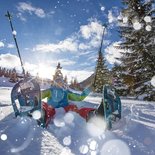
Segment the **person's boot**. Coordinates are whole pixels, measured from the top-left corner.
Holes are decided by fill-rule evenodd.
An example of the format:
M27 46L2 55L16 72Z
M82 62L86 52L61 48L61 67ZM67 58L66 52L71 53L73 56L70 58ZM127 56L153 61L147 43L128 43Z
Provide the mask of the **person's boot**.
M104 117L104 107L103 98L100 104L97 109L93 110L88 113L87 120L88 121L93 117L99 116Z
M97 116L101 116L104 117L104 105L103 98L100 104L96 110L95 111L95 112Z

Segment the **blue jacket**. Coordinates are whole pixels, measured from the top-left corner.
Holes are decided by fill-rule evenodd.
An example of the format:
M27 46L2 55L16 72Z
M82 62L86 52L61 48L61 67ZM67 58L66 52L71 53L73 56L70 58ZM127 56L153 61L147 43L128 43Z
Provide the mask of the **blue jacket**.
M89 88L87 88L80 94L75 93L69 90L68 90L54 86L50 86L52 87L46 90L42 91L42 99L46 98L47 96L47 103L53 107L55 108L64 107L68 105L69 104L68 100L77 101L81 101L86 98L91 91L91 89Z

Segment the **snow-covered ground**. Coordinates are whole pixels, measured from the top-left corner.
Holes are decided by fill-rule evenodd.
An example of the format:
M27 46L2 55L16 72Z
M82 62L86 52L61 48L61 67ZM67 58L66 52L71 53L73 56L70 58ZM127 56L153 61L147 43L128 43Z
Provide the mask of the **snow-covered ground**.
M57 114L55 118L51 123L47 129L45 129L38 127L36 121L32 119L28 118L15 118L14 116L12 107L10 101L10 94L11 88L5 87L0 87L0 155L9 155L13 154L20 155L78 155L82 154L91 155L155 155L155 103L151 102L145 102L133 100L127 100L123 99L122 102L123 107L122 112L122 119L114 124L113 129L109 131L104 131L105 124L99 119L95 120L96 126L90 123L86 123L78 114L74 113L64 113L63 109L57 109ZM97 107L101 99L98 97L89 96L82 102L76 103L79 107L82 106Z
M9 82L9 78L4 77L0 77L0 87L13 87L15 83L13 83Z

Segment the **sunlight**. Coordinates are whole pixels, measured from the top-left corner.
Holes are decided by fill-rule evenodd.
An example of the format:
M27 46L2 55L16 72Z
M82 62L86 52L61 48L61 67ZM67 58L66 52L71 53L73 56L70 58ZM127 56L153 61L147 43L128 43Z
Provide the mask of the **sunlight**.
M53 70L52 67L47 66L43 64L39 64L38 69L38 76L41 78L46 78L51 79L53 74Z

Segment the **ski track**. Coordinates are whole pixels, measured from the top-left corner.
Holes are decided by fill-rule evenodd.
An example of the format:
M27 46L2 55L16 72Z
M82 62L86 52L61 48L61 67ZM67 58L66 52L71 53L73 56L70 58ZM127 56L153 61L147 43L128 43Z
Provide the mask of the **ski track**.
M43 129L37 126L36 121L28 119L24 121L30 125L24 127L20 126L22 119L20 118L15 118L14 116L12 107L10 103L10 96L11 88L0 88L0 134L7 134L8 138L5 142L0 139L0 154L7 155L13 154L20 155L27 155L31 154L40 155L80 155L79 149L80 145L85 144L89 147L88 142L87 144L88 139L95 139L98 143L98 148L92 151L90 150L85 154L91 155L95 154L98 155L102 155L100 151L105 142L112 139L119 139L126 143L130 149L132 155L155 155L155 102L149 102L133 100L128 100L122 99L122 119L118 121L113 125L113 129L110 131L106 131L104 134L97 138L91 137L87 135L84 129L84 122L79 123L80 119L76 117L74 124L67 126L68 130L66 135L63 130L55 128L53 124L47 129ZM77 105L80 107L84 105L90 107L97 107L101 99L100 97L98 98L87 97L86 100ZM69 134L71 135L73 141L70 146L65 146L62 141L62 138ZM10 152L12 148L16 148L20 150L15 153ZM28 144L25 139L30 139ZM82 136L84 132L85 136Z
M56 137L53 136L51 132L50 134L49 132L45 130L45 131L42 132L42 137L43 135L41 145L41 155L60 155L63 148L63 147L58 141L56 138Z
M132 101L126 100L122 100L123 105L122 118L116 127L120 128L112 131L116 133L116 135L120 136L123 140L127 142L130 147L131 152L134 152L133 155L140 155L144 154L145 155L149 154L151 155L155 155L155 109L155 103L153 102L138 101L130 100ZM140 151L139 153L137 150L137 149Z

